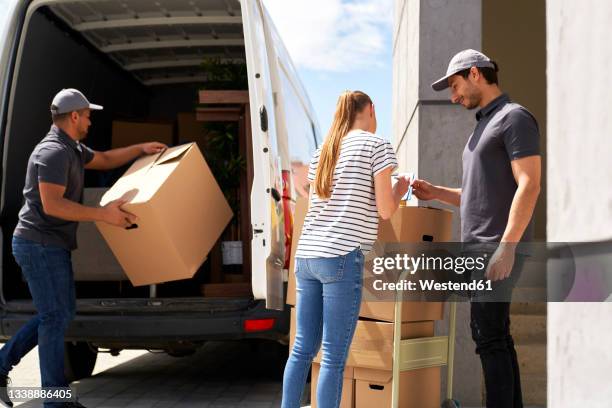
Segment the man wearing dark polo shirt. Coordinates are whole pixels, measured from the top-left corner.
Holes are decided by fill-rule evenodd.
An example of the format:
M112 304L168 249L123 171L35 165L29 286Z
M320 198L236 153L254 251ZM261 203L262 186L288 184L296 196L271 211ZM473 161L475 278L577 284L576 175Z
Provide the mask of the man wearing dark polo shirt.
M497 76L498 65L482 53L468 49L458 53L451 60L445 76L431 85L435 91L450 88L452 102L463 105L467 109L479 109L476 115L477 124L463 151L463 172L461 188L451 188L433 185L424 180L415 180L413 184L414 194L421 200L437 200L460 207L462 241L485 251L492 246L494 250L489 259L485 276L501 289L509 292L502 301L480 301L474 297L471 306L471 320L472 336L476 344L476 352L480 357L485 378L487 408L523 408L518 361L510 329L509 316L511 289L519 274L523 256L516 251L517 243L531 240L533 233L533 213L540 190L541 160L539 153L539 132L536 120L524 107L511 101L499 88Z
M80 142L88 134L91 110L101 110L102 106L91 104L82 93L74 89L64 89L55 96L51 105L52 125L48 133L34 149L28 161L25 185L23 192L25 201L19 213L19 221L13 236L13 254L26 280L38 314L23 326L0 350L0 405L13 406L6 392L7 376L11 369L34 347L38 344L42 387L47 388L68 387L64 372L64 332L75 313L75 294L70 252L76 248L76 232L79 221L102 221L121 228L128 227L136 221L135 216L120 209L126 201L118 200L100 208L82 206L82 200L85 169L107 170L119 167L144 154L156 153L165 148L163 144L154 142L101 152L93 151ZM48 402L44 407L82 407L78 402Z

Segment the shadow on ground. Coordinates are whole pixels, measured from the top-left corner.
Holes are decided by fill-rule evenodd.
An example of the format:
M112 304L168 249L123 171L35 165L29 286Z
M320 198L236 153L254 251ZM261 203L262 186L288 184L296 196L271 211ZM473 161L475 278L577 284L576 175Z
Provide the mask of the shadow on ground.
M75 382L72 385L79 397L79 401L88 408L125 407L135 408L156 407L235 407L270 408L280 406L282 374L287 356L287 347L271 341L241 341L239 342L209 342L192 355L181 357L172 357L162 353L153 353L141 356L100 373L90 378ZM31 401L18 406L22 408L42 407L40 402Z

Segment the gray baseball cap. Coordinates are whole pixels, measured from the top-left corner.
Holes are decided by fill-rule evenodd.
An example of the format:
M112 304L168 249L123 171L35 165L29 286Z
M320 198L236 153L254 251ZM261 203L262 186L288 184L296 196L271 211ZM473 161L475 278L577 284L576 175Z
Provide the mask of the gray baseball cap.
M68 88L70 89L63 89L54 96L51 106L51 112L54 114L62 114L83 109L102 110L102 106L90 103L82 93L76 89Z
M448 79L459 72L472 67L489 68L496 69L496 66L487 56L480 52L472 49L466 49L453 56L449 63L446 75L430 85L436 91L441 91L449 87Z

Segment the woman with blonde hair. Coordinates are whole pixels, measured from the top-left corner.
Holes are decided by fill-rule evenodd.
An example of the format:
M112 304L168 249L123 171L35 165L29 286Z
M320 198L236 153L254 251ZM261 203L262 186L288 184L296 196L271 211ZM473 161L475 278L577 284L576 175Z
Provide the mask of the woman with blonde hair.
M359 91L345 91L338 100L333 122L323 145L315 154L310 164L308 178L311 184L310 202L296 253L297 330L295 341L284 371L282 408L298 408L312 360L322 344L323 354L317 388L316 402L319 408L338 407L341 399L343 371L356 324L361 301L364 252L369 251L377 237L378 217L389 218L398 208L400 199L408 190L409 181L403 177L392 187L391 173L398 166L394 151L388 141L375 134L377 124L374 106L369 96Z

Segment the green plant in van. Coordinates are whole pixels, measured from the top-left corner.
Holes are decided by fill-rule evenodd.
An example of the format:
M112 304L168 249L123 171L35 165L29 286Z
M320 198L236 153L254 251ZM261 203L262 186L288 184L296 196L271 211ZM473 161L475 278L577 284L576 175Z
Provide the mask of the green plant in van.
M208 135L205 147L204 155L207 161L235 216L231 224L231 234L233 239L237 238L240 222L240 187L241 177L246 168L246 159L239 153L238 132L238 128L237 123L210 122L205 125Z
M248 90L248 83L247 66L245 62L240 62L224 60L220 58L206 58L203 62L201 66L206 75L206 80L201 89L212 90Z
M238 238L240 222L240 183L241 177L246 168L246 160L239 152L239 141L238 124L234 122L205 122L203 126L207 136L204 155L229 204L235 215L229 227L231 239ZM224 60L220 58L206 58L200 67L206 73L206 80L200 89L204 90L248 90L248 79L246 63Z

